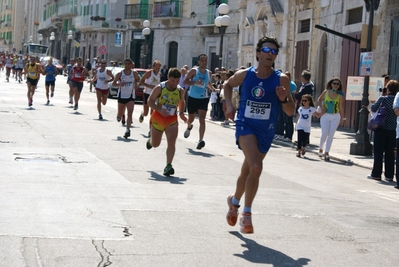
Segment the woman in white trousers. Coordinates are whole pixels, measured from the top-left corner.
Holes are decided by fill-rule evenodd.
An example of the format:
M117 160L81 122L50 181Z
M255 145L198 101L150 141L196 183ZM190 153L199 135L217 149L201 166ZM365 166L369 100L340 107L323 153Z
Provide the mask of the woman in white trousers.
M323 92L318 99L318 103L322 110L322 116L320 120L321 130L321 134L319 150L318 154L321 159L324 155L324 158L327 162L330 160L329 152L332 144L334 135L341 121L342 121L345 126L346 120L344 113L344 96L342 92L342 85L340 79L335 77L326 83L326 88Z

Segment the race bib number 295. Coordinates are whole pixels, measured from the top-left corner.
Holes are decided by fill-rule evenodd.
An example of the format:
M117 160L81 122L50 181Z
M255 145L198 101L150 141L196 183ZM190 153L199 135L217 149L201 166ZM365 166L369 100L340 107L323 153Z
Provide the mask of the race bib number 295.
M245 113L244 112L245 117L253 119L263 120L267 120L270 118L271 104L272 103L266 103L256 102L248 100L246 104Z

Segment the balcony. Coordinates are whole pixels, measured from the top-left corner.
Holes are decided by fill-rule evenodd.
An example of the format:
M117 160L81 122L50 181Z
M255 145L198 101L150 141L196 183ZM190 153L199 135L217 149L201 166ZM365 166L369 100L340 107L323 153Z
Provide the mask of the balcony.
M56 16L53 16L48 18L44 21L39 23L39 29L38 31L39 33L43 33L47 30L55 29L56 28L61 25L62 25L63 21L60 17Z
M126 29L126 25L124 21L116 21L115 18L111 18L111 19L95 21L92 22L92 29L97 31L104 32L115 32L120 30L121 29Z
M77 8L77 6L76 5L64 4L66 5L62 5L58 6L58 15L62 18L67 18L74 17L78 15Z
M183 1L178 1L174 2L168 1L165 1L161 2L155 2L154 7L153 17L156 18L166 18L170 19L171 18L182 18L183 12Z
M125 6L125 20L129 21L130 22L146 20L150 20L151 18L151 13L152 5L148 4L128 4L126 5Z
M73 21L76 29L83 30L91 30L93 27L93 22L95 21L90 18L93 16L89 15L84 15L86 16L80 16L74 17Z

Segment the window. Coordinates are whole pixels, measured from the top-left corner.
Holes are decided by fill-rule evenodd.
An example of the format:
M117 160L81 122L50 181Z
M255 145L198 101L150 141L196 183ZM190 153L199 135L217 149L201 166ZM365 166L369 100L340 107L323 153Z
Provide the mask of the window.
M99 4L96 4L96 6L95 15L98 16L99 14Z
M307 20L303 20L299 21L299 26L298 33L303 33L310 32L310 26L311 22L310 19L305 19Z
M107 4L104 4L103 17L106 17L107 15Z
M363 7L358 7L360 8L355 8L347 11L347 23L346 25L356 24L357 23L361 23L362 21L363 11Z

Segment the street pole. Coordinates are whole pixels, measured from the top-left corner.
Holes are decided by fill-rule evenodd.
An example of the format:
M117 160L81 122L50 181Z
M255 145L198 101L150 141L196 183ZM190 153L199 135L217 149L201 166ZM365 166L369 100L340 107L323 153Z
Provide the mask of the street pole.
M219 70L221 71L222 66L223 52L223 42L224 36L227 26L221 26L220 29L221 38L220 42L219 53Z
M356 142L350 144L350 154L353 155L364 155L362 156L372 155L372 144L370 143L369 136L367 129L369 110L368 112L369 98L369 85L370 77L365 75L364 80L363 93L361 103L362 107L360 111L359 120L359 129L356 135ZM366 4L366 8L368 3L370 14L369 19L367 41L366 52L372 52L372 34L373 28L374 12L378 7L377 0L369 0Z

